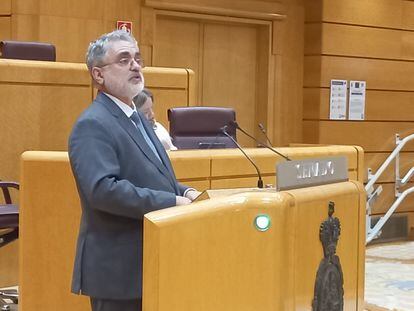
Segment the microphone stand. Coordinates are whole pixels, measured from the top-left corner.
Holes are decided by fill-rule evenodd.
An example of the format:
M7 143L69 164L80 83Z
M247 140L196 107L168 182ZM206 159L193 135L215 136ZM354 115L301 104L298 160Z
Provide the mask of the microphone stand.
M261 131L264 135L266 139L269 144L269 146L272 146L273 145L270 140L268 136L267 135L266 131L263 124L262 123L258 123L258 126Z
M284 155L268 145L263 143L245 131L241 128L240 127L236 121L232 121L231 123L235 128L239 130L247 136L249 137L259 144L259 146L261 146L269 149L270 150L283 158L288 161L292 161L291 160L288 156Z
M259 169L252 159L248 156L242 148L233 137L229 134L228 134L226 130L228 126L227 125L222 128L221 129L222 133L230 139L238 148L243 154L250 162L255 168L257 172L258 178L257 187L259 188L263 188L263 181Z

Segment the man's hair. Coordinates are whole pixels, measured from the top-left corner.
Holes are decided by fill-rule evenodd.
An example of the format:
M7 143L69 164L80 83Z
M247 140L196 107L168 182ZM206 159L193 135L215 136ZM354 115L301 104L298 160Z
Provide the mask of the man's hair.
M147 99L147 98L151 98L152 102L154 102L152 92L146 88L145 88L133 98L133 101L137 109L141 108L145 103Z
M135 44L137 43L134 37L127 32L123 30L115 30L115 31L105 34L100 37L96 40L90 43L86 55L86 63L89 71L91 71L93 67L104 64L102 61L106 54L110 45L109 43L120 41L126 41Z

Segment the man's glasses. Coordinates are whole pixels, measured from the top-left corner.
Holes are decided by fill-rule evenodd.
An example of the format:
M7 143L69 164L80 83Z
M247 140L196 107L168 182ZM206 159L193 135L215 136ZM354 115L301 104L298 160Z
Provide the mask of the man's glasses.
M131 68L134 61L135 62L142 68L145 68L144 63L141 57L141 55L138 55L134 57L128 56L130 57L122 57L119 59L113 62L99 66L97 66L102 68L104 67L115 64L119 65L121 67L127 67Z

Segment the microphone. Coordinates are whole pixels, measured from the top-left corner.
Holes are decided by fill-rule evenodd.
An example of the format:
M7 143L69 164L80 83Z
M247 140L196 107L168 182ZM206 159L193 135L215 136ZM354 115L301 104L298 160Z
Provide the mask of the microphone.
M237 142L227 131L228 125L225 125L225 126L221 128L222 133L230 139L238 148L243 154L250 162L255 168L257 172L258 178L257 187L259 188L263 188L263 182L260 171L256 164L254 162L245 152L242 148Z
M273 148L266 144L260 141L253 136L248 133L240 127L236 121L230 121L229 124L239 130L244 134L252 139L260 146L267 148L273 152L277 154L283 158L288 161L291 161L291 159L287 156L279 152Z
M261 131L264 135L270 147L271 145L272 147L272 144L268 136L267 135L264 125L262 123L258 123L258 126Z

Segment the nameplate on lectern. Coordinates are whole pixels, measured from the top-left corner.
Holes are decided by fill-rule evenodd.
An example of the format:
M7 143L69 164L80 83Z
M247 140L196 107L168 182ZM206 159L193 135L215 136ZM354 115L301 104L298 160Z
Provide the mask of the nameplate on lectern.
M299 188L307 187L339 182L348 181L348 171L347 158L343 156L339 157L334 157L289 161L276 164L277 187L277 191Z

